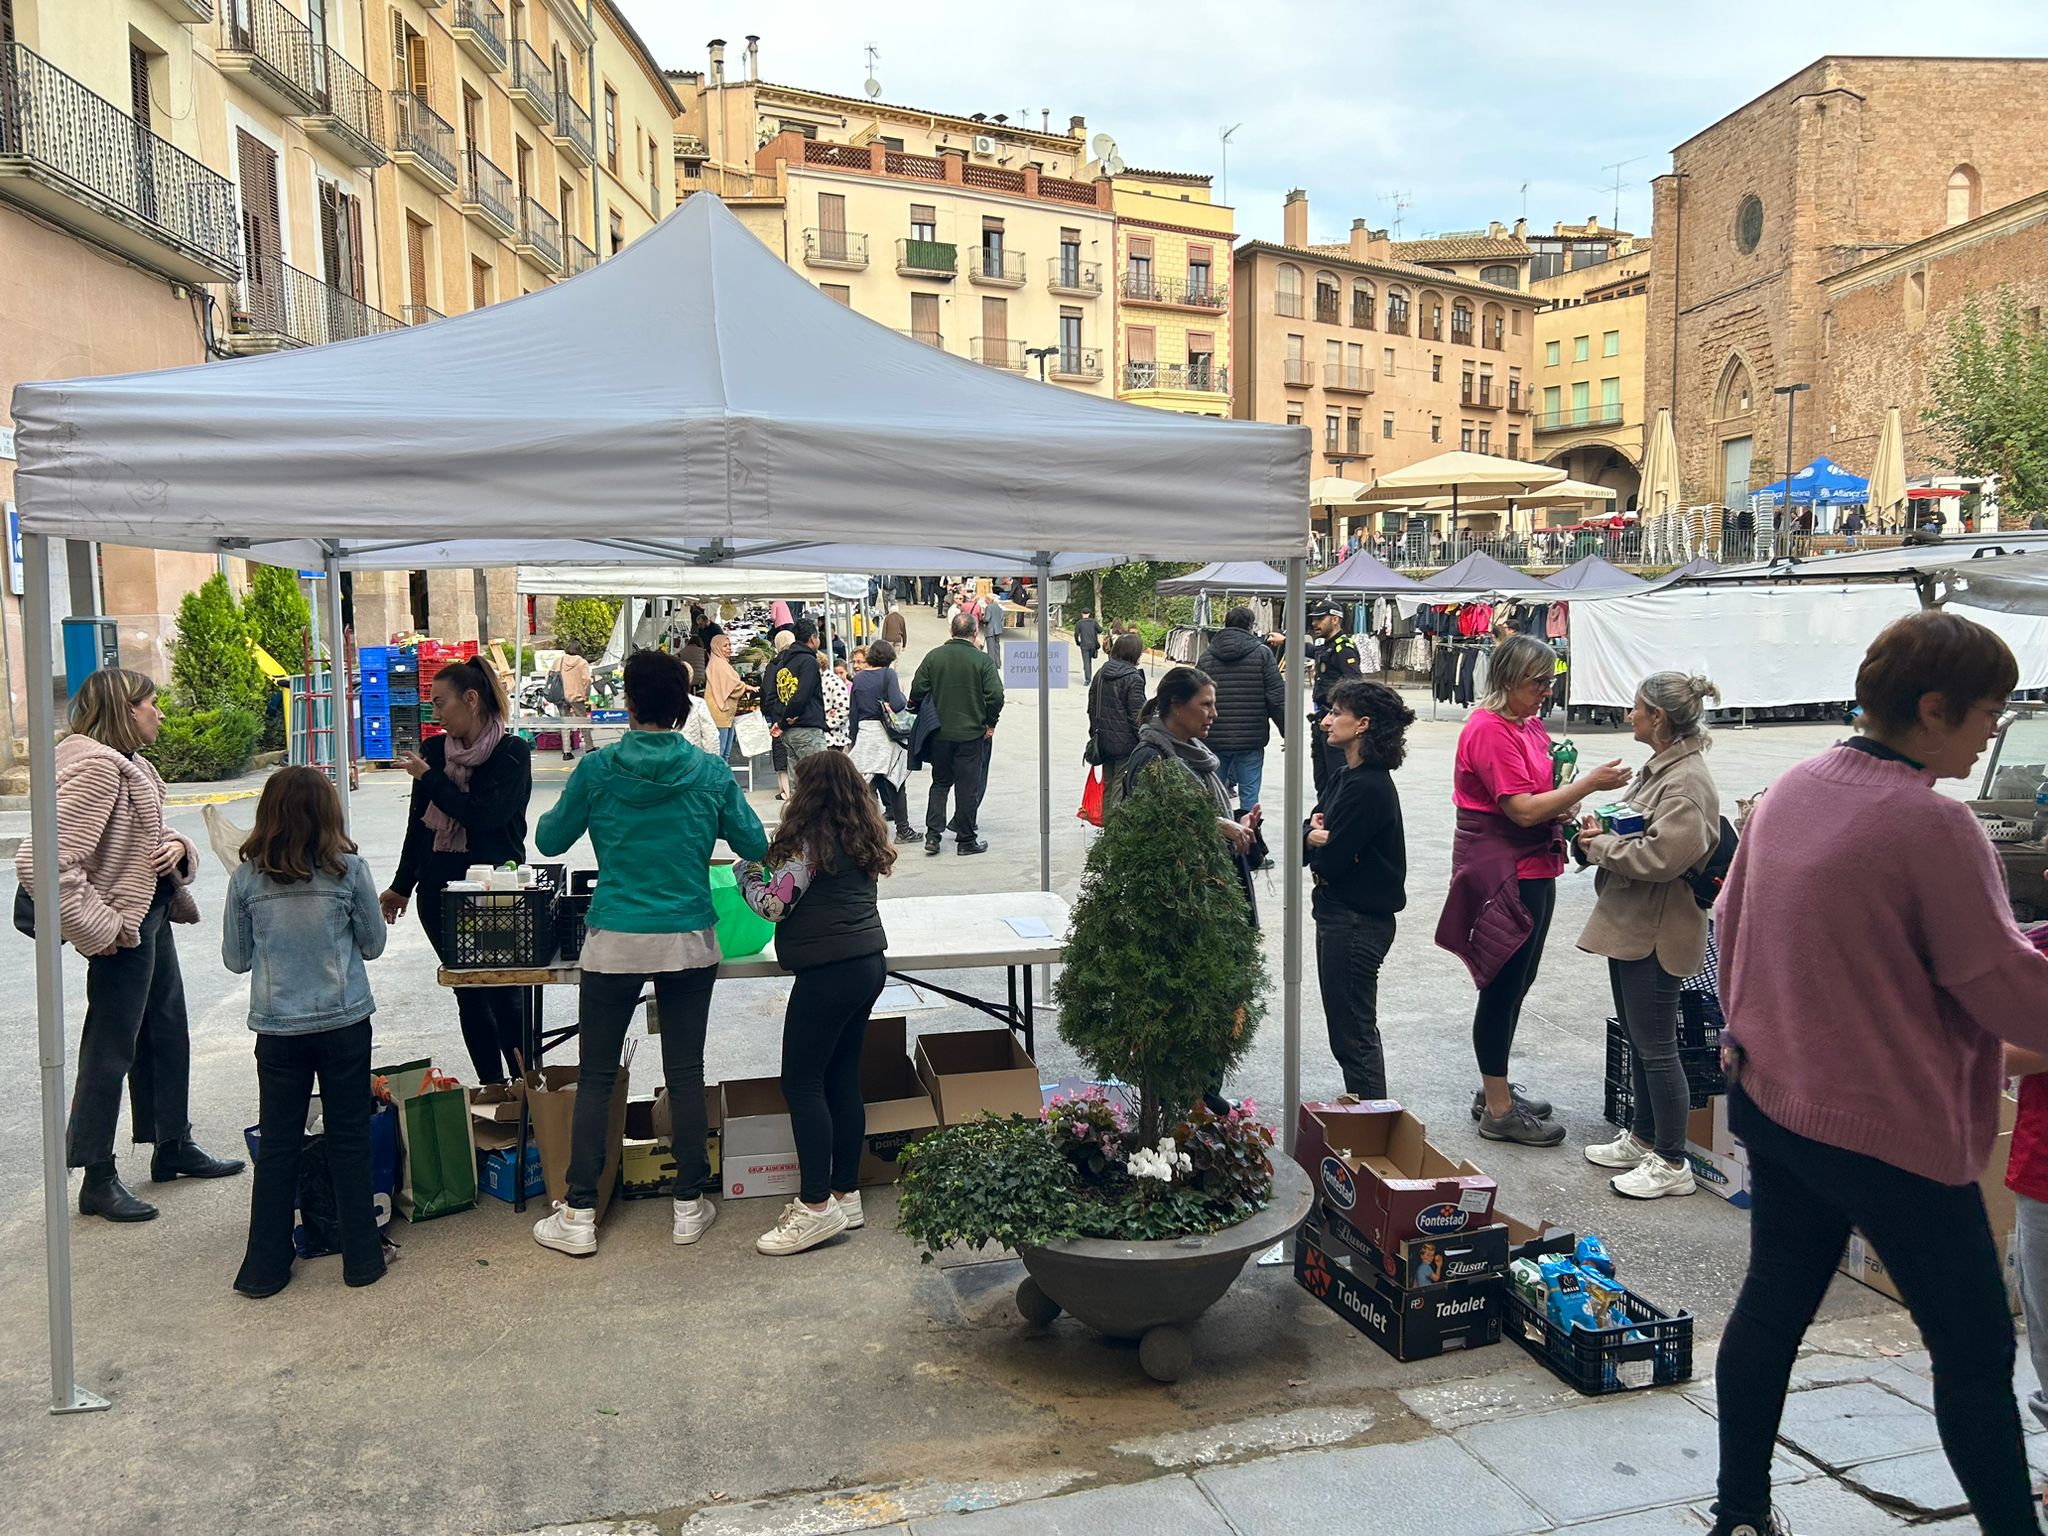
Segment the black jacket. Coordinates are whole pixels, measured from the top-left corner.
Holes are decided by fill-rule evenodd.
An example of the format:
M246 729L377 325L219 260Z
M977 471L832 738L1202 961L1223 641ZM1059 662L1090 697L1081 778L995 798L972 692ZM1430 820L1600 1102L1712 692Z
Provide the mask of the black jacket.
M472 864L498 865L526 860L527 807L532 792L530 743L509 733L502 738L491 757L474 769L468 791L458 789L445 770L447 737L429 737L420 750L429 770L415 779L411 793L407 829L392 889L408 899L421 882L438 887L448 876L431 871L433 833L423 819L429 804L436 804L467 831L468 852L439 857L466 867Z
M885 951L887 942L878 909L876 877L851 867L832 872L815 871L807 889L776 927L775 947L778 964L786 971L799 971Z
M1073 633L1077 646L1083 654L1094 655L1100 650L1101 632L1099 623L1091 617L1084 617L1075 624Z
M1306 850L1306 861L1314 877L1313 910L1319 919L1341 911L1390 918L1405 908L1405 835L1398 792L1388 770L1377 765L1342 769L1327 783L1319 808L1331 837L1322 847Z
M793 644L778 656L771 665L762 690L763 709L771 724L785 728L826 729L818 653L807 646Z
M1226 628L1215 635L1197 665L1215 681L1216 717L1206 742L1218 754L1262 750L1273 734L1268 725L1284 728L1285 685L1270 646L1247 630Z
M1113 657L1098 671L1091 685L1088 709L1091 738L1095 742L1098 762L1113 762L1129 756L1137 747L1138 719L1145 701L1144 675L1130 663Z

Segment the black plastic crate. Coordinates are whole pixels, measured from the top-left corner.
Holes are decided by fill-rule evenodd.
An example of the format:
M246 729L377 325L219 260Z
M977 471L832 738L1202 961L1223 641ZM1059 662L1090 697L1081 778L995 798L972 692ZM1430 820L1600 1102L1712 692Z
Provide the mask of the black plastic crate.
M572 964L579 961L585 939L590 898L587 894L581 895L569 894L560 897L557 908L558 964Z
M1687 1078L1690 1108L1705 1108L1712 1098L1725 1092L1725 1077L1720 1060L1719 1029L1714 1029L1709 1044L1679 1047L1679 1058ZM1612 1112L1618 1104L1625 1110L1633 1095L1633 1049L1626 1033L1617 1019L1608 1020L1606 1073L1608 1092L1609 1118L1618 1124L1627 1124L1626 1119L1615 1120Z
M455 969L531 967L550 964L558 948L557 886L538 884L515 892L446 892L443 897L448 950L446 965Z
M1683 1048L1718 1048L1720 1034L1725 1022L1719 998L1714 992L1680 991L1679 998L1678 1043Z
M1599 1396L1688 1381L1693 1375L1693 1317L1687 1312L1668 1313L1624 1289L1620 1306L1633 1322L1628 1327L1560 1330L1510 1284L1507 1288L1506 1332L1582 1395Z

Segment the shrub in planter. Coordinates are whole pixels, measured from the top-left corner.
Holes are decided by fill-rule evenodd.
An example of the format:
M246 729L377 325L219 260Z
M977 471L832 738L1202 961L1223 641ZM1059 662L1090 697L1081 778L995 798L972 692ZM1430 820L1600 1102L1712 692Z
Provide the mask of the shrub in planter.
M156 742L142 751L168 783L230 780L243 772L262 732L262 722L253 711L238 706L212 710L186 711L181 709L167 710Z

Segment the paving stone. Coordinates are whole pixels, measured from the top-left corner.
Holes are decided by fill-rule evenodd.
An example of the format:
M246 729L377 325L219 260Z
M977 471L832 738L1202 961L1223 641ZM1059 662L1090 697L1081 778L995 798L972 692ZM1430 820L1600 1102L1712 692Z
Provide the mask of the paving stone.
M1943 1451L1938 1449L1863 1464L1842 1473L1844 1482L1919 1513L1920 1519L1967 1512L1967 1502ZM2034 1486L2040 1487L2044 1465L2048 1463L2048 1448L2031 1440L2027 1446Z
M1804 1390L1808 1387L1865 1381L1877 1383L1931 1411L1933 1390L1931 1377L1908 1369L1896 1361L1882 1358L1857 1360L1833 1356L1815 1356L1800 1362L1793 1375L1794 1390Z
M1910 1399L1873 1382L1848 1382L1789 1394L1779 1432L1782 1439L1822 1465L1838 1470L1878 1458L1895 1457L1939 1445L1934 1415Z
M1459 1432L1456 1438L1561 1525L1712 1496L1718 1463L1717 1422L1680 1394L1605 1397L1559 1412L1478 1425Z
M1556 1528L1560 1536L1661 1536L1699 1536L1711 1527L1711 1519L1703 1519L1694 1509L1684 1505L1674 1505L1605 1518L1591 1522Z
M1059 1536L1102 1536L1106 1533L1134 1536L1231 1536L1230 1527L1189 1479L1178 1476L1080 1492L1003 1508L913 1520L909 1528L912 1536Z
M1520 1536L1548 1529L1544 1516L1449 1438L1435 1437L1421 1441L1354 1449L1303 1452L1196 1474L1196 1480L1242 1536L1298 1536L1307 1529L1357 1530L1362 1515L1369 1513L1372 1529L1393 1532L1455 1529L1462 1536Z
M1446 1432L1483 1422L1555 1410L1581 1400L1581 1395L1532 1361L1532 1371L1491 1375L1408 1389L1397 1394L1403 1404L1435 1429Z
M1371 1409L1304 1407L1248 1420L1113 1443L1111 1449L1120 1455L1139 1456L1165 1468L1208 1465L1255 1453L1271 1453L1338 1444L1364 1435L1377 1421Z
M919 1480L906 1484L865 1486L786 1496L700 1510L684 1521L683 1536L840 1536L844 1533L904 1529L904 1522L956 1512L1006 1508L1057 1495L1076 1481L1079 1474L1060 1472L1005 1480L945 1482Z
M1831 1478L1822 1477L1791 1486L1773 1486L1773 1506L1799 1536L1879 1536L1916 1529L1856 1492ZM1695 1507L1695 1514L1705 1526L1712 1527L1711 1500Z

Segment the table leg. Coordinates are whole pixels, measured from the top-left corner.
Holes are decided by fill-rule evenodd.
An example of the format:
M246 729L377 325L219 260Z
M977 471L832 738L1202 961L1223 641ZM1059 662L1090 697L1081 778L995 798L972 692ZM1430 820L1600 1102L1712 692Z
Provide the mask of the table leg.
M1023 1026L1025 1051L1035 1060L1035 1021L1032 970L1028 965L1021 968L1023 975Z
M1019 1004L1017 967L1006 965L1007 1001L1006 1023L1014 1031L1018 1028L1023 1018Z
M542 988L521 988L521 1063L528 1080L521 1093L519 1131L512 1174L515 1188L514 1211L523 1213L527 1208L525 1188L525 1168L531 1133L529 1091L539 1072L539 1013Z

